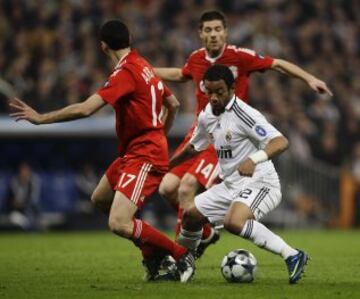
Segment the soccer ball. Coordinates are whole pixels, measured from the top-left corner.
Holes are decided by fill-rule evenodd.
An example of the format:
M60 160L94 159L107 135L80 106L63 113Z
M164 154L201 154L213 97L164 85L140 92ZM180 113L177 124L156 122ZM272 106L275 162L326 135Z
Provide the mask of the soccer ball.
M221 265L221 270L222 274L227 281L232 282L253 282L257 268L257 261L254 255L248 251L243 249L237 249L228 253L223 259Z

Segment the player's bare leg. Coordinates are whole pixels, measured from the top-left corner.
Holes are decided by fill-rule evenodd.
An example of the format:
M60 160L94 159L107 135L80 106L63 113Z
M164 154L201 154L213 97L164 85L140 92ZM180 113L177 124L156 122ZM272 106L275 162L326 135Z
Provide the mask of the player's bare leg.
M138 209L136 205L128 199L125 195L118 191L116 191L115 196L113 202L111 206L109 217L109 227L112 232L122 237L130 239L132 235L134 226L133 221L134 216Z
M91 199L92 203L101 211L107 215L109 214L113 200L115 193L115 192L111 186L106 175L103 175L97 186L93 192Z
M244 238L248 239L258 246L276 254L281 255L286 262L289 274L289 283L295 283L300 279L308 258L307 254L301 250L297 250L288 245L282 238L274 233L262 224L254 219L254 215L249 207L243 203L239 202L233 202L230 207L224 219L224 228L233 234L242 236Z
M160 184L159 189L159 194L165 199L173 206L175 210L177 210L179 205L178 200L178 189L180 185L180 178L177 176L169 172L163 178Z

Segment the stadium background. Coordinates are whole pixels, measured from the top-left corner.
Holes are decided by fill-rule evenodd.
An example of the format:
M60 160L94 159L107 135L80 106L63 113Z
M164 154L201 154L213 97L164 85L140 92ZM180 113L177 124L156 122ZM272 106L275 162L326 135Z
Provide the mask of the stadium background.
M304 227L352 227L360 224L358 185L360 181L360 133L359 129L360 111L360 5L359 1L287 1L283 0L249 1L149 1L83 1L79 0L57 1L19 1L1 0L0 5L0 78L12 84L17 95L41 111L46 111L81 101L103 84L112 67L101 52L97 38L97 30L105 20L120 17L128 23L133 36L133 45L155 66L182 66L190 53L200 47L197 29L199 16L205 9L219 8L228 16L229 42L241 47L251 48L260 53L294 62L326 82L335 95L331 99L313 92L302 82L271 72L251 75L250 96L251 104L263 112L290 139L291 149L275 162L282 180L284 199L279 208L266 218L267 223L281 228ZM14 181L20 171L26 177L29 172L33 174L31 206L27 212L32 225L21 224L28 230L106 228L106 219L89 205L89 195L103 171L115 156L116 143L112 110L107 108L89 119L69 123L37 127L22 122L16 123L7 116L9 112L6 102L6 86L0 85L0 230L19 230L19 219L11 217L11 198L19 188ZM191 83L169 85L181 102L181 110L169 138L171 151L180 142L192 120L195 102L193 85ZM174 226L174 212L156 194L144 210L143 217L165 230Z

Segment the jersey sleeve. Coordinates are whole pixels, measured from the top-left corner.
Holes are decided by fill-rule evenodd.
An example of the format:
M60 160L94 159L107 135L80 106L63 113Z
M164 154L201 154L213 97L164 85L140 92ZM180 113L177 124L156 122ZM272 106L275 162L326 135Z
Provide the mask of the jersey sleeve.
M173 94L169 88L165 83L164 86L164 91L163 95L164 97L168 97L172 95Z
M243 131L245 131L247 135L251 140L255 142L256 146L260 149L264 149L270 140L276 137L282 136L282 133L277 130L274 126L269 123L265 117L260 112L255 109L249 106L244 107L235 109L235 112L240 119L240 123Z
M195 128L192 136L189 143L193 145L195 150L197 151L201 151L206 150L210 143L207 132L206 130L204 120L205 122L205 113L201 112L198 118L198 122L196 127Z
M182 68L181 71L183 76L190 78L192 78L190 67L191 63L190 59L191 59L190 57Z
M262 56L258 54L254 51L249 49L239 48L237 51L239 66L242 70L249 72L259 71L263 71L272 67L273 62L273 58L269 56Z
M105 102L113 106L123 97L135 91L135 87L136 85L135 81L133 77L129 71L125 69L115 71L110 77L103 87L97 90L97 94L99 94Z

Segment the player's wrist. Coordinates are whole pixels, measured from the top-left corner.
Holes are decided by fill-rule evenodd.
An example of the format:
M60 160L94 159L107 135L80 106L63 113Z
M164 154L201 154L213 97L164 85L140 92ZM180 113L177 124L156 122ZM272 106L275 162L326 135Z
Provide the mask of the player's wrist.
M256 165L263 162L267 161L269 158L267 154L264 150L260 150L254 153L250 154L248 158L253 161Z

